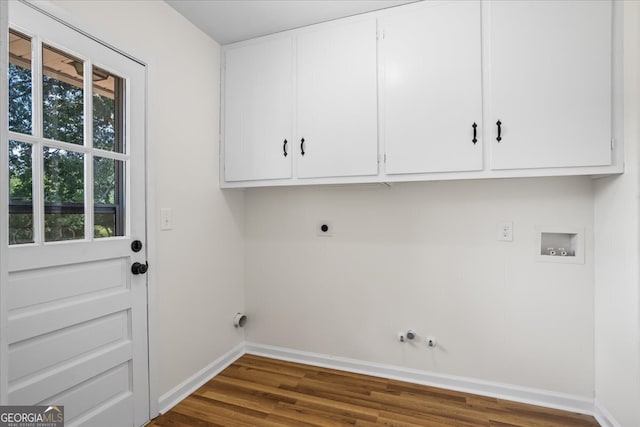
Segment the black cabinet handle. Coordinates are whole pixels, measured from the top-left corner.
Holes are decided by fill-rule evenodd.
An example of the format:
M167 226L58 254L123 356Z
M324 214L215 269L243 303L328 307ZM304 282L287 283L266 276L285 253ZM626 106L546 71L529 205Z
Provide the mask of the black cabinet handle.
M474 145L477 143L477 124L474 122L472 126L473 130L473 137L472 141Z
M283 153L284 157L287 157L288 153L287 152L287 143L288 143L286 139L285 139L283 143Z
M302 137L300 145L301 155L303 156L305 155L304 146L305 139L303 138Z
M501 127L502 123L499 119L496 124L498 132L496 140L499 142L501 142L502 139L501 134Z

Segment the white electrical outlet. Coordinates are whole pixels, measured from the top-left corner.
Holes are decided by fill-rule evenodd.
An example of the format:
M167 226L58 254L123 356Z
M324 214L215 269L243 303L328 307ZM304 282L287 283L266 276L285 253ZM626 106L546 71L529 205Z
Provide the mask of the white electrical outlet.
M500 241L513 241L513 222L506 221L498 224L498 233L497 240Z

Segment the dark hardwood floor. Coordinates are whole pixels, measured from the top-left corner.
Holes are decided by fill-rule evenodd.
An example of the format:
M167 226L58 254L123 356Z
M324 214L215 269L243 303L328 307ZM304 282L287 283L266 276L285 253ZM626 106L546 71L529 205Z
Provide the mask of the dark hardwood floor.
M593 417L447 390L265 358L251 355L244 355L221 373L167 413L153 420L150 427L189 426L257 427L264 426L397 426L522 427L599 426Z

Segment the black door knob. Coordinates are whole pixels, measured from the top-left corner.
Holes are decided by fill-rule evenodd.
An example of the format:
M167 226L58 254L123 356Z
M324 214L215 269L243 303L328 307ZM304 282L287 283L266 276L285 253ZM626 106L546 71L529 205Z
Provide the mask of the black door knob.
M134 275L143 274L147 273L148 267L148 263L143 264L138 262L136 262L131 266L131 270Z

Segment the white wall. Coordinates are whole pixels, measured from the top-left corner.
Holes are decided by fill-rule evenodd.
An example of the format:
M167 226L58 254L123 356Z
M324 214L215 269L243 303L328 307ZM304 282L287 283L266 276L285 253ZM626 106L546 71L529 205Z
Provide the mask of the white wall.
M84 30L139 58L148 64L148 141L152 158L152 189L156 196L156 206L149 206L156 214L156 223L159 227L159 208L165 207L173 208L174 230L157 232L157 257L150 267L156 279L156 295L157 319L151 330L155 331L158 391L162 395L243 341L243 335L232 327L233 315L243 308L243 243L242 239L243 197L242 192L221 192L218 186L219 46L165 3L160 1L56 1Z
M595 359L596 401L622 426L640 426L640 280L639 267L640 253L639 242L640 150L640 4L636 2L625 2L624 18L625 34L625 53L624 76L625 88L624 103L625 175L597 180L595 186L594 221L596 267L595 272Z
M442 182L362 186L253 189L246 192L246 303L249 320L246 339L252 342L548 390L592 398L594 389L593 366L593 254L592 246L593 198L591 179L583 177ZM585 265L542 263L535 261L536 240L534 230L537 225L576 225L587 229ZM396 333L414 327L423 339L426 334L435 335L441 344L434 351L422 343L414 346L397 342ZM497 242L497 222L504 220L514 221L514 242ZM331 220L336 234L332 237L316 237L317 220Z

